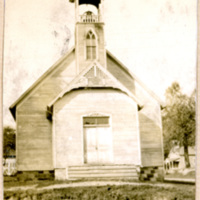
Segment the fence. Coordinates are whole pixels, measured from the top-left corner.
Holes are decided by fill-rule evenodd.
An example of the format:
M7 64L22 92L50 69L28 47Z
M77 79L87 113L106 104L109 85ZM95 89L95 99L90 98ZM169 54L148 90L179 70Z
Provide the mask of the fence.
M15 175L17 171L16 164L16 159L14 158L6 158L8 159L4 159L3 168L3 175L6 176L10 176Z

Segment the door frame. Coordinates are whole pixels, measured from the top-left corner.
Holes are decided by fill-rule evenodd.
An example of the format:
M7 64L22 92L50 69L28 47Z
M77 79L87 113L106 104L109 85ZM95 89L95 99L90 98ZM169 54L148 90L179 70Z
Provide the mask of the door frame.
M86 146L85 139L86 139L85 135L84 124L83 125L84 121L84 118L87 117L107 117L109 118L109 122L108 127L110 128L111 134L111 139L112 137L111 142L112 160L110 164L113 163L114 158L113 149L113 140L112 123L112 115L105 113L95 112L91 112L93 113L89 113L81 116L81 120L82 132L82 142L83 148L82 146L83 151L83 155L82 159L83 157L82 163L85 165L104 165L104 163L98 163L94 164L90 163L92 164L86 162ZM96 127L107 127L106 126L101 126L103 125L99 126L93 126Z

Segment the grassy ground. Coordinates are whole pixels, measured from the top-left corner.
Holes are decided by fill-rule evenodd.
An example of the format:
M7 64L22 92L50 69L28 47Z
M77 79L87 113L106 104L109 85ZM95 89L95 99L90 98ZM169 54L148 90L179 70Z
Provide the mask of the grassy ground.
M69 188L49 190L41 191L31 190L23 191L23 192L19 190L14 192L4 192L4 199L8 199L13 196L17 199L23 199L28 198L28 195L31 199L44 200L42 199L49 200L58 200L62 199L69 200L67 199L82 200L108 200L106 199L113 200L152 200L195 200L195 194L194 187L188 189L186 185L182 187L174 187L168 188L152 186L132 186L128 185L118 186L111 186L103 186L83 187Z
M18 181L16 177L14 177L4 176L4 187L8 187L6 188L17 186L24 186L33 185L37 184L39 186L37 187L42 187L50 185L63 183L63 181L48 180L42 181L28 181L24 182L22 181ZM167 173L165 176L165 178L172 178L177 179L175 178L182 179L195 179L195 171L191 171L187 173L184 173L180 171L177 171L173 173ZM76 180L78 181L64 181L64 183L80 182L80 180ZM128 181L133 182L130 180L123 180L127 182ZM115 181L119 181L120 180L115 179L117 180L113 180ZM124 181L122 180L121 180L120 181Z
M68 184L77 182L81 182L81 180L73 181L59 181L51 180L29 181L19 181L14 177L4 177L4 188L7 189L18 186L30 186L37 185L35 188L26 190L27 191L19 190L12 191L4 190L4 199L10 199L11 195L15 200L25 199L48 200L58 200L62 199L69 200L67 199L82 200L119 200L127 200L131 199L136 200L195 200L195 185L180 184L176 184L175 183L173 187L169 187L169 183L164 186L160 187L158 182L153 185L139 185L141 186L133 185L124 185L116 186L112 185L102 186L75 187L58 189L44 189L43 187L56 185L63 184ZM182 178L187 179L195 178L195 171L191 171L187 173L180 172L176 172L172 174L167 174L166 177L173 178ZM91 180L86 180L84 181L88 182ZM114 180L115 182L120 181L118 180ZM129 180L130 183L134 181Z

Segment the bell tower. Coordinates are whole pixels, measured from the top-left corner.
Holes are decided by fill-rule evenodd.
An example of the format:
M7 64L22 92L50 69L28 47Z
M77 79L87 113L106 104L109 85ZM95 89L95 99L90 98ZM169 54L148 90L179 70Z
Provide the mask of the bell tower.
M104 31L103 10L103 6L104 0L69 0L70 2L74 2L75 4L75 13L76 19L75 17L76 22L75 29L75 42L76 62L77 74L81 72L84 68L88 66L95 61L99 63L102 67L106 68L106 55L105 46Z

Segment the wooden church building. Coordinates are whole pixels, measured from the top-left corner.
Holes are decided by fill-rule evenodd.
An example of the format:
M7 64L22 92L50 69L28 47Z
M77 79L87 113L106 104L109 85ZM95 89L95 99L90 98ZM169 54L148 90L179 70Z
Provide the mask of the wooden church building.
M59 60L30 87L10 108L12 114L16 121L17 130L16 141L16 150L17 168L19 173L53 173L56 179L102 178L128 178L145 180L149 179L154 180L162 179L163 173L163 150L162 141L161 102L157 96L147 88L116 58L108 51L105 48L104 25L102 8L104 0L70 0L75 6L76 19L75 36L75 47L73 48Z

